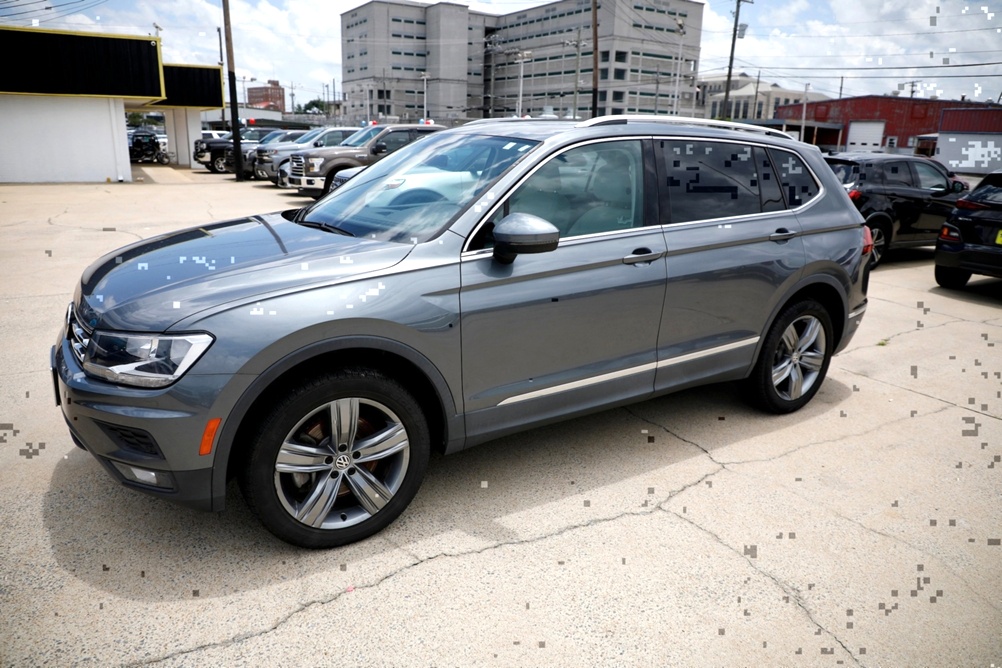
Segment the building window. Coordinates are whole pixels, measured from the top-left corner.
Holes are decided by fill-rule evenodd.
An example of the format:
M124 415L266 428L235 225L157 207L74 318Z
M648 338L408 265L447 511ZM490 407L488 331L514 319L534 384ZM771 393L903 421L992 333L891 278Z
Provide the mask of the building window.
M624 91L613 91L613 102L620 102L620 103L624 101Z
M615 51L615 61L620 63L624 63L628 62L628 53L623 51Z
M614 71L614 79L619 80L626 80L626 70L624 69L616 68Z
M601 81L602 80L607 80L608 78L608 68L600 68L599 73Z
M603 62L609 62L609 51L601 51L600 54L600 61Z

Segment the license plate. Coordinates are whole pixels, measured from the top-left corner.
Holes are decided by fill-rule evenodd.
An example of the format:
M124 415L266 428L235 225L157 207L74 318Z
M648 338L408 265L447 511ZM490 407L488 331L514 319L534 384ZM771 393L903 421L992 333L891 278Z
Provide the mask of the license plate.
M998 245L1002 245L1002 229L999 229L996 235L995 241L994 243Z

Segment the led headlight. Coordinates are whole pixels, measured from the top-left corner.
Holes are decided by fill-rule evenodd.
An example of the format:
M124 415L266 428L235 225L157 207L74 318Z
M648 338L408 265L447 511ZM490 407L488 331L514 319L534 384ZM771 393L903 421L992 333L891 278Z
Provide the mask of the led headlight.
M99 331L93 333L88 346L83 365L86 373L119 384L148 388L164 387L176 381L197 361L213 342L213 338L207 334L166 335L162 334L139 334Z
M326 158L320 157L314 157L307 159L310 165L309 170L311 172L319 172Z

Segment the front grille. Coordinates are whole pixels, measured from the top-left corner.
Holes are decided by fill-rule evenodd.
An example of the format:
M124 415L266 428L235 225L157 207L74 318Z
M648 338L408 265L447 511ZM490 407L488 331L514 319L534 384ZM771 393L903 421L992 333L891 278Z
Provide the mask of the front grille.
M90 340L91 330L85 329L78 321L72 303L68 306L67 319L67 337L74 355L78 362L82 365Z
M304 176L305 170L305 158L302 156L294 155L291 159L291 169L290 171L291 175L300 177Z

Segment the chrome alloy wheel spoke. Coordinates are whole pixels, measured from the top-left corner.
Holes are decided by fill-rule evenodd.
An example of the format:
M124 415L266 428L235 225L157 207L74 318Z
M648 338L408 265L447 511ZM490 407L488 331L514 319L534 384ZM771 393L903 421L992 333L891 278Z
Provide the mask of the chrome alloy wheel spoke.
M361 467L356 467L345 478L347 485L364 509L371 515L375 515L392 498L392 493L366 469Z
M333 454L328 448L308 445L286 441L279 451L275 467L276 471L282 473L311 473L321 471L330 471L333 460Z
M343 475L340 471L333 471L328 475L318 475L314 487L309 496L302 504L296 513L296 518L300 521L311 526L319 528L326 519L337 498L337 493L340 488Z
M351 447L354 442L358 423L359 411L359 403L357 398L346 398L332 402L329 406L331 422L332 446L338 448L343 445Z
M355 442L353 449L354 463L359 464L382 459L407 448L409 444L407 432L403 425L394 423L378 433Z

